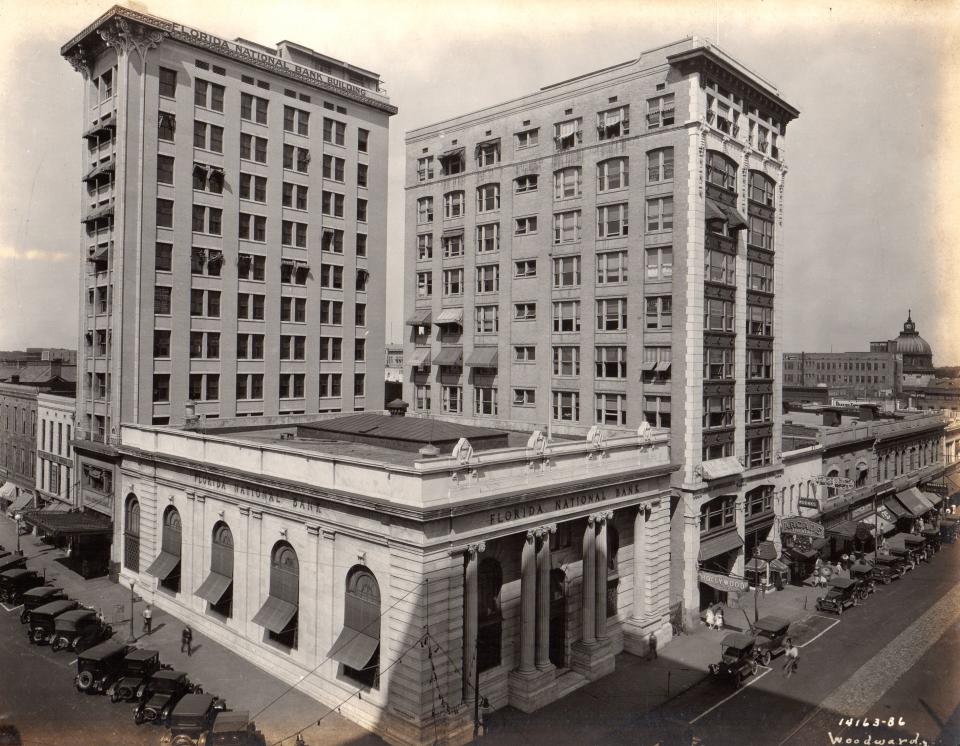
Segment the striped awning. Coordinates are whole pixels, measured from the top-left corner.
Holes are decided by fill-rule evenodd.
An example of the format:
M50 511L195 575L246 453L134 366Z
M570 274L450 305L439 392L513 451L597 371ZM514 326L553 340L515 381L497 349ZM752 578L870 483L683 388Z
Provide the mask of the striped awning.
M416 367L422 367L429 366L431 362L431 352L430 348L417 348L411 356L410 361L411 366Z
M431 320L431 309L416 309L410 318L407 320L406 324L410 326L426 326L430 324Z
M463 310L462 306L457 308L452 308L442 309L440 313L434 322L437 325L447 325L451 324L462 325L463 314Z
M497 367L498 363L498 348L494 346L479 346L474 348L466 362L468 367L492 368Z

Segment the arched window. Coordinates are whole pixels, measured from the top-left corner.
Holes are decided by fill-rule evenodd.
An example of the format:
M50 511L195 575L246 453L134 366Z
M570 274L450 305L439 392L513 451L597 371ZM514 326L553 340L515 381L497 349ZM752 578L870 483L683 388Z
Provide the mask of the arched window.
M478 622L477 665L480 673L501 664L502 632L502 618L500 595L503 583L503 574L499 561L488 557L481 560L478 569Z
M297 647L298 616L299 606L299 564L296 552L287 541L278 541L271 550L269 594L264 604L253 618L253 622L266 628L269 639L284 647L292 649Z
M232 533L228 525L222 521L218 521L214 526L212 532L211 559L211 566L209 575L197 590L197 595L211 603L211 610L225 617L230 617L232 613L232 594L234 559L234 545Z
M775 184L774 180L763 173L758 171L750 171L749 176L749 199L754 202L771 208L775 206Z
M624 157L603 160L597 164L597 189L599 193L626 188L629 184L629 159ZM562 196L575 196L575 194L565 194ZM565 172L557 171L558 175Z
M606 614L608 618L616 616L618 608L619 567L618 558L620 543L619 533L612 520L608 520L606 524L607 538L607 578L606 601Z
M672 147L668 147L650 151L647 154L647 182L651 184L667 181L671 181L674 177L674 152Z
M381 613L381 599L379 585L373 573L367 567L356 565L348 572L346 580L343 629L328 655L342 664L342 675L367 688L379 688L379 678Z
M706 176L708 182L729 191L736 192L736 178L738 168L736 162L721 153L717 151L707 151Z
M124 527L124 566L129 570L139 573L140 543L140 509L139 502L135 494L130 492L125 500Z
M161 547L161 553L146 572L159 579L161 587L176 593L180 591L181 571L181 553L182 537L181 520L178 510L173 506L169 506L163 513Z
M837 487L830 483L827 488L827 496L832 497L839 493ZM832 468L827 472L827 477L834 478L839 478L839 468Z

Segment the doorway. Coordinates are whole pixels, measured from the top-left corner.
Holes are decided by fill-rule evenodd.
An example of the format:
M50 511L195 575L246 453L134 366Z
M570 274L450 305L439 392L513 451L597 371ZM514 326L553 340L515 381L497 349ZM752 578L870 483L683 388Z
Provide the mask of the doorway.
M559 569L552 569L550 576L550 605L549 634L549 661L558 668L565 668L566 624L565 573Z

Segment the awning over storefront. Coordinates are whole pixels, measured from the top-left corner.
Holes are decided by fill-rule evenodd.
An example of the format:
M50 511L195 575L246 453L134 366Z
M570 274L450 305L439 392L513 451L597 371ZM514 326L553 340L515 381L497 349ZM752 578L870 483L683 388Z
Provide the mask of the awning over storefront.
M15 517L18 512L19 512L33 501L35 495L30 491L22 491L13 501L7 511L8 515ZM8 483L13 487L12 483Z
M498 348L494 346L479 346L474 348L466 362L468 367L495 368L498 364Z
M463 310L461 306L460 308L452 308L442 309L438 316L434 322L435 325L448 325L452 324L461 325L463 316Z
M267 597L266 601L253 619L253 623L257 624L276 634L282 633L286 628L297 612L297 606L271 595Z
M22 513L25 522L52 536L87 535L108 535L112 533L112 525L109 518L88 512L70 511L64 511L60 504L54 503L46 508Z
M407 321L407 325L414 326L426 326L430 324L431 320L431 309L416 309L412 315Z
M930 504L931 509L935 509L942 499L941 497L933 493L921 490L919 490L919 494L920 498Z
M0 500L10 500L14 499L16 491L16 485L12 482L9 481L0 486Z
M327 655L327 656L353 669L361 670L367 667L380 643L379 640L364 633L345 626Z
M896 497L910 512L913 516L923 516L932 506L925 502L917 488L912 487L897 493Z
M743 547L744 541L742 537L734 531L729 531L718 536L701 540L699 558L701 562L708 560L720 555Z
M908 517L912 514L895 498L889 498L883 505L898 519L902 517Z
M442 347L440 351L433 360L433 363L439 366L461 366L463 361L462 347Z
M196 595L215 605L220 601L232 583L233 578L212 571L197 590Z
M953 473L945 476L944 479L946 483L948 491L948 494L960 493L960 474Z
M431 359L431 352L430 348L417 348L411 356L410 363L413 367L425 367L430 365Z
M152 575L160 580L166 579L181 562L180 556L162 550L160 554L157 558L146 571L148 574Z
M875 536L879 528L879 534L884 536L896 531L896 526L881 515L872 513L862 518L862 522L871 527L871 531Z
M844 520L825 527L828 534L839 536L849 539L859 538L862 540L872 535L871 526L861 521L849 520Z
M707 198L706 203L706 217L708 220L713 219L718 219L727 222L728 226L731 230L740 230L747 227L746 219L743 216L735 207Z
M743 467L739 460L735 457L725 457L701 462L701 471L703 479L708 481L741 474L743 471Z
M776 547L774 543L770 541L761 541L757 547L756 553L756 557L763 561L772 561L776 559L778 555Z

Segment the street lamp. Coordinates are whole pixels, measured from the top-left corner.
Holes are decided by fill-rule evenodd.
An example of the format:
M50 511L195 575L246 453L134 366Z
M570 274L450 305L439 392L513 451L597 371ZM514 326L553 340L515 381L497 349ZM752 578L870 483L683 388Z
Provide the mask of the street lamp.
M21 527L22 517L22 513L17 513L15 516L17 527L17 545L16 554L21 557L22 555L20 540Z
M131 579L130 584L131 597L130 598L130 623L129 634L126 643L131 644L136 642L136 638L134 630L134 615L136 598L135 589L135 581Z
M760 557L759 554L759 545L755 545L753 549L753 558L758 560L755 578L756 578L754 587L755 625L758 621L758 597L760 589L759 562Z

